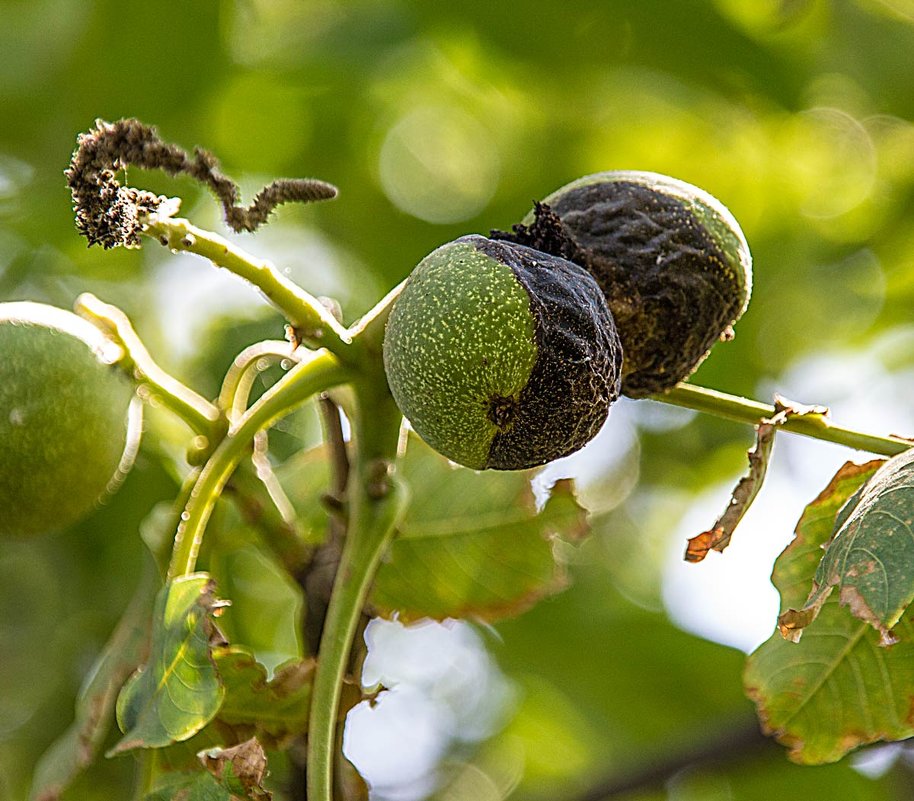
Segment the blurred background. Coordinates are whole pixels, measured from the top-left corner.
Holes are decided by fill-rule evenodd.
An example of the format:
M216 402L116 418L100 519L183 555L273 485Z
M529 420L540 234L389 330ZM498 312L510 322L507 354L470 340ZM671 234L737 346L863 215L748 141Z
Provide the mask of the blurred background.
M914 433L914 4L911 0L593 0L429 3L405 0L251 0L146 4L96 0L0 0L0 300L33 299L68 307L82 290L123 307L160 363L208 395L240 348L260 338L283 338L282 322L250 288L194 259L147 244L142 250L90 251L75 231L63 173L79 132L101 119L135 116L158 127L167 141L211 148L248 197L274 176L315 176L340 186L339 200L319 206L281 209L262 233L232 238L275 263L312 292L339 299L348 322L366 310L433 248L464 233L509 227L548 192L581 175L607 169L651 169L700 185L725 202L742 224L755 257L755 295L733 342L719 347L693 378L698 383L768 401L775 391L801 402L828 404L839 422L879 433ZM550 466L536 481L540 491L561 476L576 476L594 536L569 553L571 587L519 617L493 625L372 623L365 680L394 688L373 707L359 705L350 716L345 747L379 801L539 799L910 799L914 775L903 746L872 749L830 767L799 768L778 749L757 744L754 710L740 689L743 656L772 634L779 602L768 576L800 513L844 460L866 455L785 435L778 442L769 480L727 553L695 566L681 562L685 539L707 528L722 511L753 439L750 429L647 401L618 403L601 435L581 453ZM152 509L175 494L186 430L152 409L139 462L119 494L74 529L32 542L6 543L0 554L0 800L24 800L36 760L71 721L76 691L130 596L142 559L141 530ZM184 198L183 212L199 225L224 232L215 202L191 182L131 171L130 182ZM132 779L130 758L97 765L64 798L122 798ZM307 410L285 425L276 447L289 453L318 441L316 415ZM276 634L276 661L291 647Z

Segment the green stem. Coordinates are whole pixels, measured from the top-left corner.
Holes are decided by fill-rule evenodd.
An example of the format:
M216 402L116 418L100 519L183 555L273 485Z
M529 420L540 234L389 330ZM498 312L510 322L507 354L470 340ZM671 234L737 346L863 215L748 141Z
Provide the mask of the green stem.
M226 491L234 494L239 508L245 519L255 527L263 542L292 576L297 575L309 562L314 548L305 542L294 518L294 510L289 508L289 502L274 476L265 473L272 468L267 463L267 454L258 454L260 440L267 432L262 432L254 439L254 452L251 459L242 460L232 475Z
M300 359L296 354L296 350L289 341L267 340L249 346L236 356L224 378L217 403L218 407L227 414L230 420L234 420L243 413L247 406L250 389L253 383L258 364L263 360L274 362L286 360L296 362Z
M332 801L340 696L353 641L375 573L406 505L406 490L390 474L398 438L401 416L386 390L386 384L380 392L376 375L374 384L364 380L354 385L357 404L354 421L356 450L349 487L349 522L346 539L323 630L314 682L308 734L307 795L309 801Z
M394 303L401 293L407 281L403 281L386 294L372 309L367 312L348 329L349 335L354 339L358 338L363 342L370 342L378 345L383 338L384 328Z
M176 535L169 573L170 579L193 572L205 528L216 502L228 479L241 460L249 453L252 440L257 432L267 427L315 394L349 380L351 375L330 352L320 351L308 360L299 363L272 387L240 418L213 452L200 474L186 506Z
M153 216L146 221L144 232L172 250L195 253L245 279L257 287L270 302L286 316L300 340L313 349L326 348L345 360L350 337L346 329L319 300L280 273L272 263L249 254L215 233L198 228L185 219Z
M227 422L220 409L164 371L153 359L134 330L127 316L118 308L103 302L90 293L83 293L77 299L74 307L76 312L99 328L122 349L123 355L117 364L140 387L187 423L194 432L204 437L213 445L223 436L227 428Z
M774 406L749 399L690 384L680 384L666 393L650 396L653 400L710 414L739 422L757 425L764 419L771 419L777 412ZM843 445L852 448L891 457L914 446L914 441L895 436L879 436L836 425L831 420L826 414L813 412L788 416L778 429Z

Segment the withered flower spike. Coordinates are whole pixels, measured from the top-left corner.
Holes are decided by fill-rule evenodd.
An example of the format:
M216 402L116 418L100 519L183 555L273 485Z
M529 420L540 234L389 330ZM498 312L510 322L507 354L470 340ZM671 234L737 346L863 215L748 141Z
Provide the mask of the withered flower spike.
M314 179L283 179L272 182L259 192L248 207L237 206L239 191L237 185L220 171L218 159L206 150L195 148L192 157L180 147L162 141L156 129L135 119L123 119L112 124L98 119L94 128L78 137L78 146L65 173L72 194L78 230L93 244L101 244L104 248L139 245L140 216L155 211L165 199L148 192L121 186L114 176L118 170L129 165L147 169L158 169L171 176L184 174L207 186L222 204L226 222L234 231L253 231L266 222L270 214L278 205L289 202L311 202L335 198L338 189L328 183Z

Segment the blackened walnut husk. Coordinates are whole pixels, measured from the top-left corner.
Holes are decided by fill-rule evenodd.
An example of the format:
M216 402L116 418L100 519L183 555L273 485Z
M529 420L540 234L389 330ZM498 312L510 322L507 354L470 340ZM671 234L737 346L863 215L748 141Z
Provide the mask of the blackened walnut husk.
M717 340L732 336L731 326L745 309L751 285L749 252L741 231L729 212L710 195L681 181L650 173L603 173L577 181L552 194L536 207L533 219L502 236L522 243L558 241L563 252L590 272L603 290L619 331L625 358L622 393L637 398L668 390L690 375ZM572 249L554 229L558 220L575 245Z
M524 455L525 466L536 466L577 451L593 438L607 418L609 407L619 396L623 352L611 313L588 275L572 262L526 247L475 237L477 250L509 266L529 297L538 354L527 384L520 394L512 426L494 435L489 454L489 466L496 469L514 469L520 452Z

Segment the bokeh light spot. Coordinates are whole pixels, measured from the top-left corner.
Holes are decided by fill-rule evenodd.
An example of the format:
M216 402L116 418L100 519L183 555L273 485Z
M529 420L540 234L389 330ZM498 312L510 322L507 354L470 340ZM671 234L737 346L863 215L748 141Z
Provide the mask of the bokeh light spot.
M414 109L399 119L389 130L380 149L379 160L379 178L385 194L399 208L409 214L429 222L443 224L462 221L480 212L487 204L496 190L500 169L500 159L492 137L482 124L469 114L450 106L427 106Z
M801 213L814 218L830 218L849 212L865 201L871 195L876 175L876 155L873 143L865 128L846 112L836 108L821 107L807 110L792 117L783 129L782 152L786 172L784 176L797 200Z

